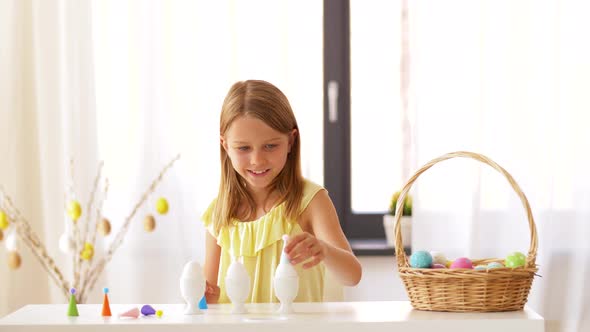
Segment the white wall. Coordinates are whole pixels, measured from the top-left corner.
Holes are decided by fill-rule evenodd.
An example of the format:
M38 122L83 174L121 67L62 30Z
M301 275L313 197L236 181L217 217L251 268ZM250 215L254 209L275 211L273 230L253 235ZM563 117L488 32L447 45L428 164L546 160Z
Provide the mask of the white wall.
M395 257L391 256L358 256L363 268L363 275L360 283L355 287L345 287L344 292L344 301L369 301L392 300L408 300L402 281L398 276L397 267Z

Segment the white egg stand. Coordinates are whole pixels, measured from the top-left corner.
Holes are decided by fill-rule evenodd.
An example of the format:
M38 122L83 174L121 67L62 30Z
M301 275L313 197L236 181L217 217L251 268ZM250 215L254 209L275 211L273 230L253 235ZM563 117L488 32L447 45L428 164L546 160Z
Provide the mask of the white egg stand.
M185 264L180 280L180 288L181 294L186 303L186 306L184 312L185 315L190 315L203 314L202 310L200 310L198 305L205 291L206 281L200 264L196 261L190 261Z
M280 262L276 269L273 281L273 285L276 297L281 303L278 314L289 314L294 312L293 307L293 302L298 293L299 287L299 277L297 272L284 251L282 251ZM245 304L251 290L251 279L240 258L234 256L226 274L225 283L227 295L232 304L232 314L243 314L248 313ZM198 305L205 291L206 283L201 265L196 261L190 261L185 264L180 280L180 288L181 294L186 303L186 307L184 313L187 315L193 315L202 313ZM289 237L288 235L283 235L284 247L287 245Z

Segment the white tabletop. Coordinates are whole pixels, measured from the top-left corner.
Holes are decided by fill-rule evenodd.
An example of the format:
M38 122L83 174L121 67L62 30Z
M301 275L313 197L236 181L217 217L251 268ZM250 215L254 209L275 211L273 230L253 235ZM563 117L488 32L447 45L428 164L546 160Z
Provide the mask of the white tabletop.
M276 332L279 327L281 332L332 332L384 332L401 331L418 332L449 331L458 332L462 331L497 332L508 331L531 332L544 332L544 322L542 317L526 306L522 311L491 313L455 313L433 312L413 310L409 302L403 301L375 302L294 303L295 313L282 316L276 313L278 304L247 304L247 314L231 314L231 304L211 305L201 315L183 315L184 304L151 304L157 310L163 310L163 316L159 318L154 316L141 316L137 319L129 318L119 318L118 314L136 307L140 309L142 304L111 304L112 317L101 317L101 304L78 305L79 317L67 317L67 304L51 305L28 305L0 319L0 331L18 332L23 331L83 331L134 332L167 331L172 329L176 332L187 331L207 332L211 331L254 332Z

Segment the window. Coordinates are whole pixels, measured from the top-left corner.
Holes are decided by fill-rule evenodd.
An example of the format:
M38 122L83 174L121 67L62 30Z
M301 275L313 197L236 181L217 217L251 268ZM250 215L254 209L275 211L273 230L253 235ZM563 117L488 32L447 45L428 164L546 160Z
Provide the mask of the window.
M385 245L382 217L388 208L390 196L402 185L402 172L400 158L402 154L400 80L400 57L401 53L400 30L400 1L347 1L325 0L324 37L325 103L324 129L325 145L325 184L332 197L346 234L353 245L360 239L379 239Z
M535 209L545 211L571 211L582 198L584 182L576 181L576 175L582 178L585 155L579 153L589 144L583 128L588 122L588 97L578 87L586 84L581 79L587 71L586 59L590 49L575 37L585 23L578 8L547 3L522 6L507 3L467 2L422 3L403 0L395 1L325 0L325 114L325 183L333 198L348 239L384 238L381 219L392 193L400 188L411 171L444 153L460 150L476 151L490 157L508 170L535 204ZM458 162L460 164L445 163L421 179L415 218L428 223L433 235L441 224L436 218L461 215L471 229L463 239L472 238L469 232L481 232L486 239L486 227L494 228L500 214L522 213L517 197L496 172L483 165ZM402 94L402 7L411 5L411 101L413 140L411 148L404 147L404 112ZM484 246L478 243L465 245L472 248Z

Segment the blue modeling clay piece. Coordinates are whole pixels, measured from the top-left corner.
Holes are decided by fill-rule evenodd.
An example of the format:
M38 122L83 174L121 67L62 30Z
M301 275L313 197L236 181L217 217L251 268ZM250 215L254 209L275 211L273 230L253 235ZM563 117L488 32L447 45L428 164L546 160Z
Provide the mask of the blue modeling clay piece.
M206 303L206 298L207 297L203 296L198 305L199 309L208 309L207 302Z

